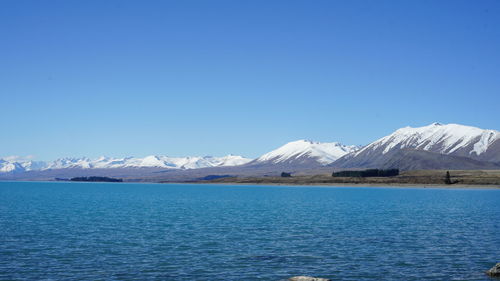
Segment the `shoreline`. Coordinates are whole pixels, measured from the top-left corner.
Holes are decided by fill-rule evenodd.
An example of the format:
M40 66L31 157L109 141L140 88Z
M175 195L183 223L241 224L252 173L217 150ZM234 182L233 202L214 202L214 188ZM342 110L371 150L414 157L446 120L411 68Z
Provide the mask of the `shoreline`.
M52 183L94 183L123 184L171 184L194 185L214 185L237 186L272 186L295 187L317 187L334 188L338 187L343 188L375 188L424 189L455 189L462 190L466 189L475 190L483 189L484 190L493 190L500 189L500 185L494 184L453 184L449 185L443 184L402 183L359 183L354 182L350 183L301 183L271 182L254 182L250 181L246 182L216 181L167 181L163 182L147 181L134 181L112 182L89 182L67 181L45 180L32 180L34 181L24 180L19 181L13 180L0 180L0 182L29 182Z
M193 180L192 183L236 184L261 185L274 185L279 186L283 185L294 186L325 186L330 187L334 186L343 187L382 187L405 188L430 188L453 189L500 189L500 170L489 171L473 170L455 170L451 172L451 184L446 184L446 177L450 172L443 170L415 170L413 171L405 171L396 176L378 177L369 177L351 176L333 177L329 174L303 175L289 176L285 177L275 176L226 177L208 180Z
M383 184L371 183L373 184L355 183L334 183L330 184L320 183L306 183L302 184L292 183L291 184L285 183L278 183L246 182L210 182L194 181L192 182L163 182L163 184L189 184L222 185L247 186L273 186L296 187L325 187L330 188L341 187L364 188L399 188L403 189L407 188L426 189L426 188L433 189L475 189L473 190L482 189L491 190L500 189L500 185L481 185L459 184L446 185L444 184L399 184L393 183Z

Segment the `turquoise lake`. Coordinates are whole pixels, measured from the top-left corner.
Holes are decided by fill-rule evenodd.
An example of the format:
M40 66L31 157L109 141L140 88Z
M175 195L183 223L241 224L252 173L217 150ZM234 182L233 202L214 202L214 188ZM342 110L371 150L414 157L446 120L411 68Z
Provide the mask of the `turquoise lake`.
M483 273L500 260L500 190L418 189L382 188L335 188L313 187L199 185L104 183L27 182L0 182L0 280L279 280L298 275L308 275L343 280L492 280Z

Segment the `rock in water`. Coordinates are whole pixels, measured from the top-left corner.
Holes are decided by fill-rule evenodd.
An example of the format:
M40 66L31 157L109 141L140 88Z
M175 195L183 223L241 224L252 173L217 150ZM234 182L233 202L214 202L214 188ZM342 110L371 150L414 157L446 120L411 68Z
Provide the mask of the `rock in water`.
M288 279L288 281L331 281L330 279L322 278L318 278L306 276L296 276Z
M489 276L498 277L500 277L500 263L498 263L486 272Z

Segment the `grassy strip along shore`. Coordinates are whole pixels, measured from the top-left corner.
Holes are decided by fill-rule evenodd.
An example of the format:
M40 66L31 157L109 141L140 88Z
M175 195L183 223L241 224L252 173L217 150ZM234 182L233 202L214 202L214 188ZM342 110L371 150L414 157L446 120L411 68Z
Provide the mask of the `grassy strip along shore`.
M424 185L434 185L454 187L465 186L483 186L500 188L500 170L449 170L450 176L454 184L446 184L446 176L447 170L421 170L417 171L409 171L401 172L398 176L386 177L334 177L330 174L318 175L303 175L287 177L272 176L256 177L228 177L199 181L201 183L225 183L248 184L269 184L292 185L334 185L338 184L343 185L349 184L358 185L386 185L390 186L403 185L413 185L417 186Z

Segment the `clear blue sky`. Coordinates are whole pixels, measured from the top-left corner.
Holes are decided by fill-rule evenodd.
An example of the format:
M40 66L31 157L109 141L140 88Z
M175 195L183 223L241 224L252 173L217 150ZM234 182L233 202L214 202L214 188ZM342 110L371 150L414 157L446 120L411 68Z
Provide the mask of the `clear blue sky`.
M366 144L403 126L422 126L433 122L456 123L500 130L500 1L270 1L102 1L38 1L0 0L0 85L1 119L0 156L17 155L35 155L38 160L50 160L64 156L143 156L153 154L177 156L239 154L253 158L289 141L305 138L320 141L338 141L348 144Z

